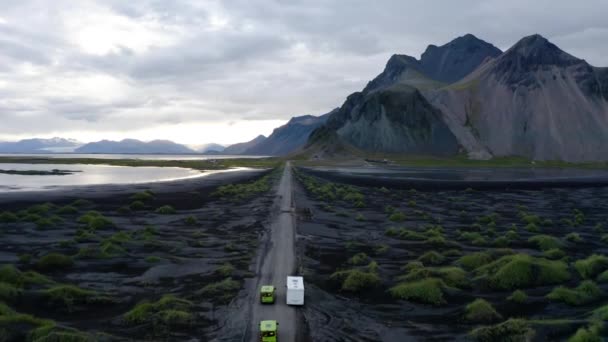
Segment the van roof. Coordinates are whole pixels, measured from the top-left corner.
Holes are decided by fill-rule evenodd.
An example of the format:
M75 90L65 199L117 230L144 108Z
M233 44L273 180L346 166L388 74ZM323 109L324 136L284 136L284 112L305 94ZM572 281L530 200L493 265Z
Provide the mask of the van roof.
M304 289L304 284L303 277L299 276L288 276L287 279L287 285L288 289Z
M277 324L276 320L265 320L260 322L260 331L264 332L265 331L276 331L277 329Z
M272 285L263 285L265 286L261 286L261 290L260 291L264 293L265 292L273 292L274 290L274 286Z

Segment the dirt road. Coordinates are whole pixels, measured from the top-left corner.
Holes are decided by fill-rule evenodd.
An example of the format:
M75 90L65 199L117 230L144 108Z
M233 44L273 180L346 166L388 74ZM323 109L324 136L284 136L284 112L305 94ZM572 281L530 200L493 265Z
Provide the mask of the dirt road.
M295 221L292 194L292 180L291 165L287 161L277 192L277 197L275 205L276 211L271 220L270 243L263 258L257 280L255 293L251 293L251 317L250 324L247 334L247 341L258 341L259 324L260 320L277 320L279 324L279 333L278 340L282 342L295 342L298 334L298 315L295 307L287 306L285 302L286 282L286 277L295 273ZM261 285L274 285L277 289L275 305L263 305L259 303L259 289Z

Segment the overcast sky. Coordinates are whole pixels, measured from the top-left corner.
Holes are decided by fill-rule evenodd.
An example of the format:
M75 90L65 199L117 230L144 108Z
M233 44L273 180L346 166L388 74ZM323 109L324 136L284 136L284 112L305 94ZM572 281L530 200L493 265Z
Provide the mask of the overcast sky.
M183 0L98 0L1 0L0 8L0 140L59 136L88 141L110 138L168 139L188 144L215 142L225 144L249 140L259 134L267 134L294 115L324 113L340 105L349 93L359 90L382 69L392 53L402 53L419 57L428 44L440 45L466 33L472 33L504 50L526 35L540 33L568 52L597 66L608 66L608 0L567 1L557 0L463 0L457 1L371 0Z

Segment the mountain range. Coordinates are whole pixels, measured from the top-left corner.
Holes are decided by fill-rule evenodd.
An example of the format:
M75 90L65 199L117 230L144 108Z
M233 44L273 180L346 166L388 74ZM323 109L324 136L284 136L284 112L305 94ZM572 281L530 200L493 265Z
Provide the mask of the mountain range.
M485 159L495 156L520 156L540 160L561 160L573 162L608 160L608 69L595 67L563 51L540 35L526 36L505 52L469 34L440 47L430 45L419 60L406 55L395 55L390 58L384 70L361 91L351 94L339 109L331 114L324 125L311 135L306 150L315 154L327 155L327 149L337 144L344 147L340 151L354 151L445 156L467 153L470 158ZM332 139L329 145L324 139Z
M74 140L54 137L50 139L42 139L38 138L26 139L14 142L0 142L0 153L61 153L65 152L67 153L72 152L79 146L83 144Z
M86 144L80 147L75 150L76 153L120 153L143 154L192 154L198 152L183 145L166 140L155 140L148 142L132 139L125 139L120 141L103 140Z

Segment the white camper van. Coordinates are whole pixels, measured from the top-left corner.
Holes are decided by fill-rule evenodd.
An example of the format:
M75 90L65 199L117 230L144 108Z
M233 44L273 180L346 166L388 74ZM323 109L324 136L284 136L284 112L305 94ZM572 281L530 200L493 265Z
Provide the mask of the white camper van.
M299 276L288 276L287 279L286 305L304 305L304 284L303 277Z

